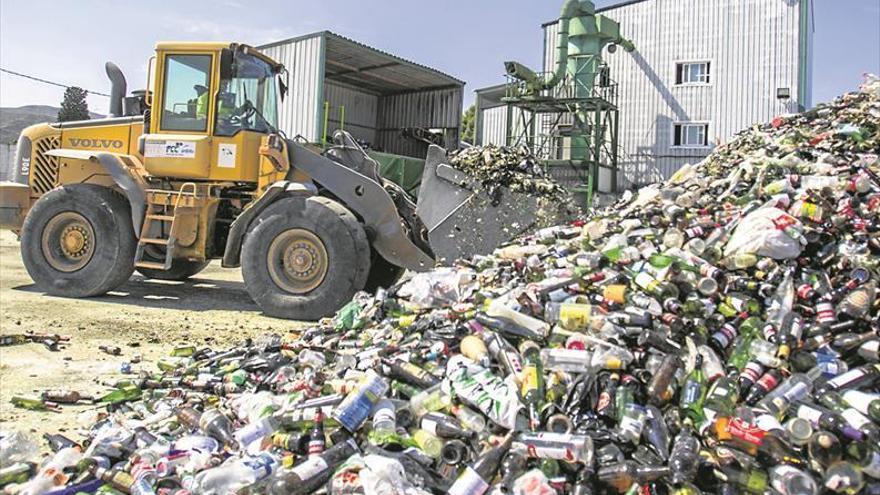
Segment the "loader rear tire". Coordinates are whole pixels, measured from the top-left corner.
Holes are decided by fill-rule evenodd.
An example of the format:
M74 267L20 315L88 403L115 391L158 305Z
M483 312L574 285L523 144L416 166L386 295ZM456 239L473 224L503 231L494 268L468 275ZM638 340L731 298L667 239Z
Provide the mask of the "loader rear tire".
M145 277L151 279L174 281L181 281L186 280L202 271L210 264L210 260L202 261L193 261L182 259L174 259L169 270L161 270L139 267L135 270ZM149 261L163 263L165 259L163 252L161 256L153 256L146 252L144 254L144 261Z
M334 313L351 299L354 294L364 288L370 269L370 248L366 234L354 215L339 203L323 197L289 197L278 200L268 207L254 220L245 238L242 249L242 273L249 294L268 316L302 320L316 320Z
M134 259L137 241L132 227L130 208L126 200L118 193L106 187L88 184L76 184L57 188L43 195L32 207L22 227L21 252L25 268L36 284L50 294L67 297L88 297L102 294L119 286L129 279L134 269Z

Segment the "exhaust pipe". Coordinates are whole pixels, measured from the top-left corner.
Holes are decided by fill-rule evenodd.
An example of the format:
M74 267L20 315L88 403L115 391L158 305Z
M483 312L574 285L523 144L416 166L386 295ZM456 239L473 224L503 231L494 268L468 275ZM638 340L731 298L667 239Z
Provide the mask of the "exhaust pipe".
M123 100L127 91L125 78L120 68L112 62L106 62L105 69L107 75L111 82L110 101L109 113L111 117L119 117L123 116Z

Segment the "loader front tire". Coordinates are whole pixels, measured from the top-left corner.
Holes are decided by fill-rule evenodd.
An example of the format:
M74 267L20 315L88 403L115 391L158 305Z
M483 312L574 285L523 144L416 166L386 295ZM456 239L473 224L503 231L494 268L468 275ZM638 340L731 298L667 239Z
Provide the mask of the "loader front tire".
M268 316L302 320L316 320L334 313L351 299L356 292L364 288L370 269L370 248L366 234L354 215L339 203L323 197L288 197L279 200L265 209L253 222L245 238L242 249L242 274L249 294Z
M59 187L43 195L30 210L22 227L21 252L26 270L37 285L51 295L80 298L100 295L117 287L129 279L134 269L134 259L137 241L132 227L130 208L126 200L118 193L106 187L88 184L76 184Z

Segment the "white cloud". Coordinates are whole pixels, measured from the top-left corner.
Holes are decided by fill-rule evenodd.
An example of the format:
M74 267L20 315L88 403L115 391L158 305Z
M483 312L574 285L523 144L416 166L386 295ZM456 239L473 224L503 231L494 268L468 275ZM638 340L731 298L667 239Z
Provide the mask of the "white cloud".
M289 36L289 30L279 28L263 27L256 29L230 23L221 23L209 20L189 19L169 19L164 22L164 27L172 32L183 33L184 37L194 40L200 40L211 41L216 40L241 42L253 45L257 45L279 40Z

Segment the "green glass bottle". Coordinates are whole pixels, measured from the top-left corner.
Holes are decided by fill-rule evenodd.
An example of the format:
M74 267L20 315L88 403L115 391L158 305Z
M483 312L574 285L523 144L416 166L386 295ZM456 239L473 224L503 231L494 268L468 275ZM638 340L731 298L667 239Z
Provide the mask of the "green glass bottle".
M714 411L720 414L728 415L732 414L739 400L738 387L734 379L725 376L716 380L708 392L704 404L704 408Z
M138 399L141 397L142 391L138 388L134 386L127 386L112 391L99 398L97 402L108 404L117 404Z
M537 429L540 424L540 410L546 393L545 388L543 367L540 355L540 347L533 342L526 340L520 346L520 351L523 358L523 368L521 384L521 396L528 409L530 426L533 431Z
M755 333L750 334L740 334L736 339L734 343L733 348L727 362L729 367L735 368L737 371L741 371L750 360L751 358L750 349L752 341L755 339Z
M28 398L17 396L13 396L10 401L14 406L25 409L37 411L48 411L53 409L41 399Z
M702 370L703 355L697 354L694 368L690 373L685 380L680 397L680 407L684 410L686 417L692 420L694 424L698 424L705 419L704 405L707 389L707 380Z
M749 470L741 469L730 466L725 466L716 471L717 477L723 481L737 485L746 492L756 494L763 494L768 488L768 476L764 468L760 467Z

